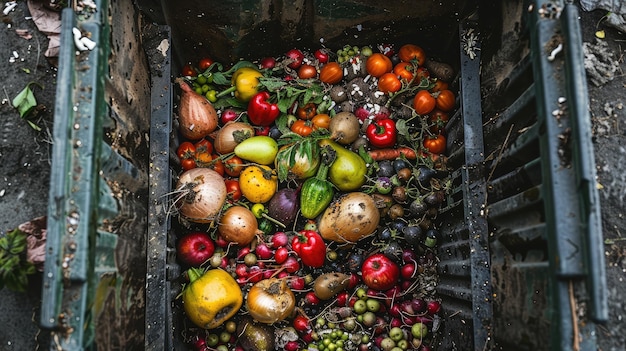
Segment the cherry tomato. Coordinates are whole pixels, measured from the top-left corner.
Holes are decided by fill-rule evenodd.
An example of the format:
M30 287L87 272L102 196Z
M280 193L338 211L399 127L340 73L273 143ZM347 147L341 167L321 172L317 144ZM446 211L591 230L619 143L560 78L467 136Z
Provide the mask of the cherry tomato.
M406 62L400 62L394 66L393 73L394 73L402 79L406 80L408 82L412 80L414 75L414 68L412 63Z
M438 92L436 99L436 107L445 112L448 112L454 109L456 102L454 93L450 90L446 89L447 90L442 90Z
M400 60L405 62L409 62L416 59L418 65L423 65L426 61L426 55L424 50L420 47L416 45L412 44L405 44L400 48L398 52L398 56Z
M204 71L210 67L214 62L214 60L209 57L203 57L199 62L198 66L200 69L200 70Z
M319 49L315 51L314 56L319 62L323 64L328 62L329 58L329 56L328 52L324 49Z
M213 146L209 140L205 139L201 139L200 141L196 142L194 146L195 146L196 150L195 155L196 164L199 166L205 166L209 164L212 160Z
M186 159L182 159L181 162L181 168L185 171L195 168L196 168L196 163L194 159L192 158L188 158Z
M227 191L227 197L233 201L239 201L242 195L238 179L225 179L225 183Z
M436 102L435 98L431 94L431 93L425 90L421 90L414 96L413 106L417 114L422 115L426 115L430 113L436 106Z
M402 86L402 84L397 75L394 73L389 72L384 74L379 78L378 83L378 90L384 93L391 93L399 91Z
M449 114L436 108L429 114L429 125L431 125L430 130L435 133L442 133L449 119Z
M298 119L291 125L290 130L295 133L302 136L306 136L310 135L313 131L313 126L311 122L306 120L300 119Z
M195 77L197 74L196 70L194 69L192 65L188 64L182 67L181 74L184 76L188 76Z
M304 54L298 49L291 49L285 55L289 61L288 67L289 67L293 69L298 69L301 65L304 59Z
M209 166L209 168L213 169L215 171L219 174L223 176L224 176L225 172L225 168L223 163L222 161L217 154L213 154L212 157L212 161Z
M327 114L317 114L316 116L312 118L311 122L313 123L314 128L321 128L328 129L329 125L330 125L331 117Z
M303 106L297 108L296 113L296 114L299 119L308 120L313 118L317 113L317 107L315 103L309 102L311 103L308 103Z
M208 140L203 138L196 142L194 145L196 153L208 153L210 156L213 152L213 147L212 143Z
M261 126L255 128L255 135L260 136L268 136L270 132L271 128L270 126Z
M335 84L339 82L343 79L343 70L340 65L336 62L332 62L325 64L320 70L319 80L323 82L329 84Z
M435 92L444 90L448 89L448 83L445 82L439 79L437 79L434 84L434 85L430 90L431 92Z
M195 155L196 149L193 143L189 142L190 141L186 141L181 143L177 149L177 155L181 160L186 159L193 159Z
M317 70L314 66L307 64L302 64L298 70L298 77L301 79L306 79L315 78L317 75Z
M430 153L435 154L441 154L445 152L446 148L446 137L441 134L432 137L428 136L423 140L423 145Z
M369 74L375 77L379 77L388 72L391 72L393 68L393 65L390 59L386 56L380 53L375 53L368 57L366 64L366 69Z
M244 168L243 164L244 164L243 160L239 157L235 155L231 157L224 161L225 173L230 176L233 177L238 177L241 172Z

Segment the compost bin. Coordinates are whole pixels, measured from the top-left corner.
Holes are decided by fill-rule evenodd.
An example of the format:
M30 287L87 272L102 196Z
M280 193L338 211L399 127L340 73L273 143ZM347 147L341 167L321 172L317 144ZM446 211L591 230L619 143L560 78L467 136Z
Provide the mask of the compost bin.
M322 46L334 51L347 44L356 46L411 43L422 46L430 57L450 64L456 73L450 85L457 95L457 107L446 126L450 189L434 224L438 230L436 293L443 309L437 314L437 338L431 347L440 350L528 350L532 349L595 350L595 324L607 320L606 288L593 155L591 147L587 98L576 7L570 3L539 1L402 1L382 3L373 1L284 1L162 2L145 0L133 3L97 1L95 5L64 9L55 122L48 236L48 256L45 265L41 325L53 331L51 349L189 349L188 321L179 304L183 269L176 258L175 246L180 225L170 213L168 199L180 171L175 152L181 140L174 123L178 92L173 83L185 64L208 56L227 65L240 59L253 60L268 56L277 57L294 48L313 50ZM91 50L74 46L81 36L90 38L97 45Z

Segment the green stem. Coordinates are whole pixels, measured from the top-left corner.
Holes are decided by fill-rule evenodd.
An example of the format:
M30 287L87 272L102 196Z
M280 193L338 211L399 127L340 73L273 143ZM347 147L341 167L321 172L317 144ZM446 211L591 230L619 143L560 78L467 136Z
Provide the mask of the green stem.
M201 269L197 268L191 268L187 270L187 273L190 283L192 283L201 277L204 273Z
M321 151L322 161L318 170L316 174L316 178L322 180L326 181L329 169L332 164L336 158L336 152L329 146L324 146Z
M275 224L281 227L282 228L286 228L286 225L270 216L264 213L261 216L266 219Z
M219 98L226 95L231 93L235 91L236 90L236 86L232 86L227 89L222 91L217 94L216 95L217 98Z

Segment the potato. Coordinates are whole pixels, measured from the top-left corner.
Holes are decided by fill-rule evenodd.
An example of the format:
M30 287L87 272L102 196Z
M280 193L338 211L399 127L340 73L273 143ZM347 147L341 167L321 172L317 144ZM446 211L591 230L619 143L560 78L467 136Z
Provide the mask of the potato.
M340 292L344 290L348 287L350 280L350 276L342 273L334 272L326 273L319 276L315 279L313 289L314 292L317 297L322 300L326 300L330 299Z
M439 62L431 60L428 60L425 64L425 66L431 75L447 83L451 82L454 77L454 70L452 66L446 63Z
M370 195L360 192L352 192L342 196L336 201L330 204L323 214L318 223L318 229L320 234L324 239L335 241L341 243L353 243L375 232L380 220L380 214L375 202Z

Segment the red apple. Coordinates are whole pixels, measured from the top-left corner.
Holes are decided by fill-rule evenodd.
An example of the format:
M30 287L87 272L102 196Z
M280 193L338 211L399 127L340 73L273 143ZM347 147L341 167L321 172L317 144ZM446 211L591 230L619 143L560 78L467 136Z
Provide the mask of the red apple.
M363 281L369 288L382 291L390 289L396 285L400 276L400 269L393 261L383 254L375 254L368 257L364 261L361 269Z
M198 267L212 257L215 250L215 244L208 233L196 231L198 232L191 232L185 235L178 241L177 248L177 256L180 261L185 264L194 267Z

